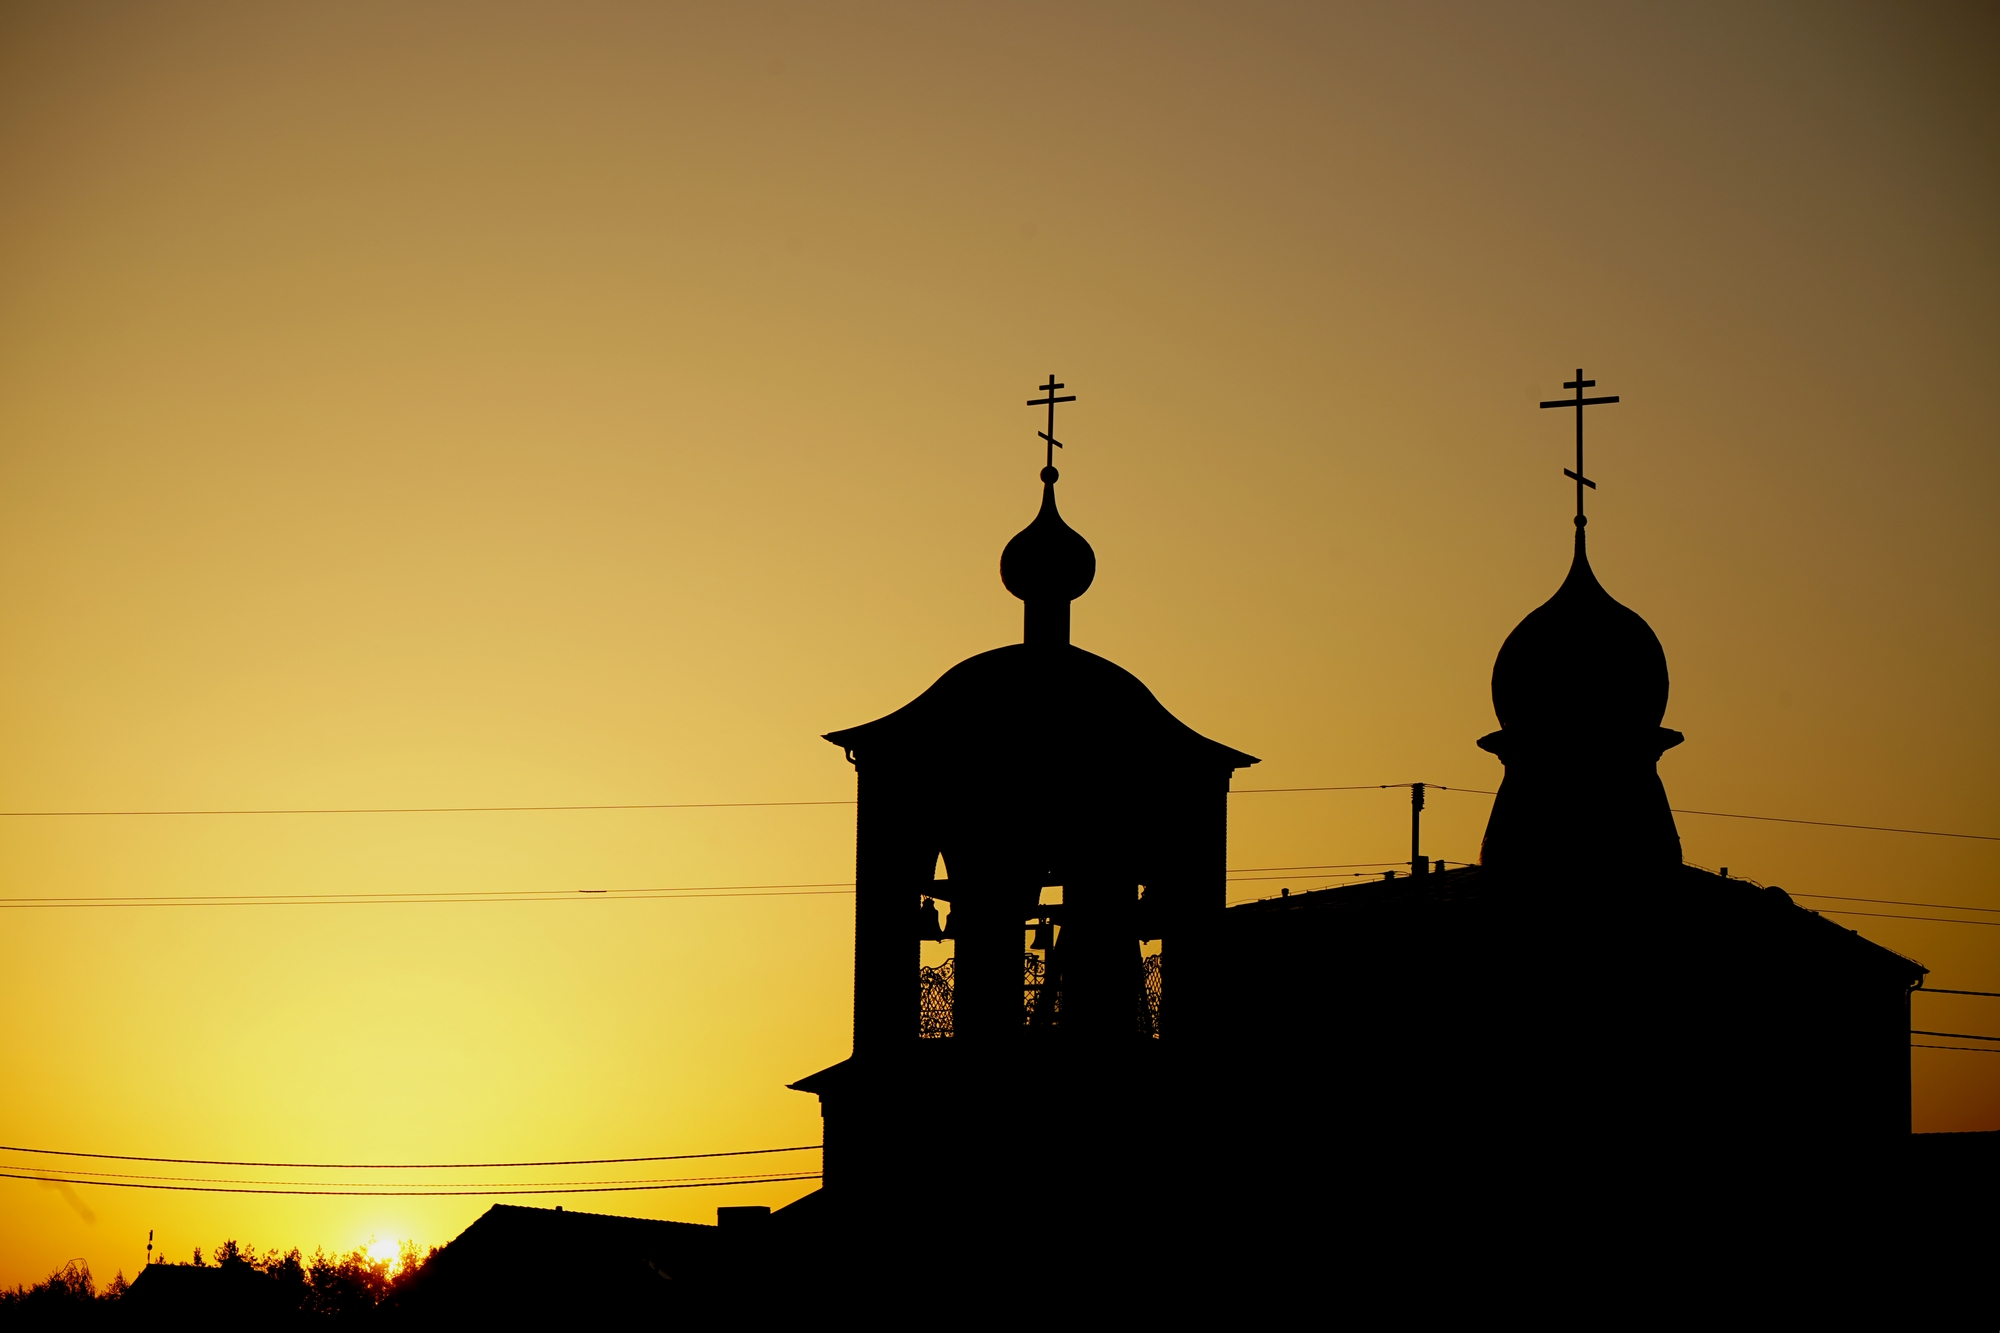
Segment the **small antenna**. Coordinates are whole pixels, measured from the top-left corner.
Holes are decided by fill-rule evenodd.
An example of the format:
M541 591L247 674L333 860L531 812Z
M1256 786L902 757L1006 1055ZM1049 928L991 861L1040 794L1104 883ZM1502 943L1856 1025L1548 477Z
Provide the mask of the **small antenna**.
M1425 782L1411 783L1411 844L1410 873L1412 877L1427 875L1429 871L1429 860L1420 854L1420 827L1421 813L1425 805Z

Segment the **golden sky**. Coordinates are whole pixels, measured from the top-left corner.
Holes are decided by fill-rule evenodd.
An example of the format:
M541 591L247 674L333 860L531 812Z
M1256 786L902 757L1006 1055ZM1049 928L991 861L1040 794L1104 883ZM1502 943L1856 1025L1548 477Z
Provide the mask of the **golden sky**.
M968 654L1020 637L995 563L1038 499L1033 386L1053 370L1069 385L1062 507L1100 557L1074 639L1133 670L1197 730L1264 757L1239 787L1426 781L1491 789L1489 670L1505 632L1560 583L1570 548L1569 420L1536 409L1580 363L1620 402L1591 420L1592 560L1605 585L1655 626L1674 674L1664 778L1678 807L2000 833L2000 538L1996 538L1996 24L1984 7L1796 5L733 6L332 4L0 7L0 810L50 811L843 799L852 771L819 733L881 716ZM0 1142L183 1157L359 1162L591 1157L816 1143L816 1102L781 1086L847 1054L851 901L841 893L692 900L0 911ZM850 807L694 811L0 820L0 897L514 890L840 882L851 875ZM0 1283L35 1279L71 1256L134 1273L150 1226L171 1258L231 1236L264 1246L448 1240L487 1203L175 1194L0 1181ZM2000 908L2000 844L1682 817L1688 859L1798 891ZM1232 867L1384 861L1407 853L1403 792L1237 796ZM2000 929L1840 917L1958 988L2000 990ZM2000 1129L2000 1057L1917 1051L1917 1127ZM528 1200L684 1219L803 1193L797 1184ZM1437 794L1426 831L1432 855L1476 857L1486 798ZM1930 999L1919 1026L2000 1033L2000 1002Z

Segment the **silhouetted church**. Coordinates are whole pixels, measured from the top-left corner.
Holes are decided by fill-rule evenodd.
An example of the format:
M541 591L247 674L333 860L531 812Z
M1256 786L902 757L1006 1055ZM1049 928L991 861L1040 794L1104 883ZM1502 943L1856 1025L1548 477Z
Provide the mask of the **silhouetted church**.
M1023 642L971 657L898 712L827 736L855 766L859 791L853 1056L791 1086L820 1096L825 1123L825 1178L812 1212L850 1235L883 1236L882 1261L920 1249L954 1273L998 1278L1060 1234L1098 1254L1164 1254L1261 1217L1277 1229L1418 1194L1446 1212L1490 1205L1521 1215L1524 1191L1604 1188L1779 1138L1880 1145L1909 1133L1908 996L1924 969L1769 890L1686 866L1656 763L1683 736L1662 726L1668 695L1666 655L1647 623L1604 591L1587 561L1582 503L1581 407L1578 373L1578 515L1568 578L1501 646L1491 684L1500 728L1477 742L1506 766L1478 865L1225 907L1226 797L1233 772L1257 760L1180 723L1134 675L1070 643L1070 604L1094 579L1093 549L1057 513L1054 466L1043 469L1041 511L1002 553L1001 580L1025 604ZM920 940L944 935L933 900L949 904L950 968L920 969Z
M1666 654L1649 625L1600 586L1587 557L1582 419L1591 382L1578 370L1571 397L1541 404L1576 411L1574 554L1564 583L1508 635L1495 661L1490 692L1501 727L1477 742L1505 766L1476 867L1247 905L1231 913L1229 993L1250 1013L1275 1016L1242 1026L1243 1077L1277 1104L1319 1101L1323 1118L1357 1134L1448 1137L1490 1159L1495 1143L1536 1144L1570 1160L1604 1161L1608 1143L1645 1142L1653 1159L1712 1160L1717 1152L1777 1133L1851 1146L1891 1142L1909 1132L1908 996L1926 970L1770 890L1687 866L1657 764L1684 736L1662 725L1670 693ZM1327 1058L1311 1067L1282 1057L1308 1041Z
M854 1055L792 1086L820 1095L825 1119L825 1194L870 1213L931 1196L956 1214L1045 1216L1063 1200L1127 1190L1159 1163L1162 1110L1182 1101L1174 1052L1201 1048L1221 1025L1229 777L1255 758L1200 735L1173 716L1133 674L1070 643L1070 604L1095 578L1093 549L1059 516L1053 463L1043 469L1040 512L1003 550L1001 580L1024 604L1024 641L961 662L913 702L880 720L827 735L856 766L858 785ZM954 953L933 1022L921 1024L920 939L942 935L933 900L947 902Z
M859 786L853 1055L792 1085L819 1097L826 1127L823 1187L783 1209L724 1208L715 1227L497 1205L380 1312L390 1325L458 1328L469 1321L710 1324L938 1319L1333 1321L1419 1325L1518 1312L1546 1324L1623 1327L1665 1322L1992 1327L1994 1135L1910 1135L1908 997L1925 970L1767 889L1685 865L1657 763L1683 736L1664 727L1669 672L1658 637L1600 585L1586 557L1581 419L1588 380L1559 405L1578 411L1574 554L1566 579L1502 644L1491 681L1499 729L1476 742L1505 765L1478 865L1436 872L1412 849L1411 875L1226 907L1227 790L1253 756L1193 732L1127 671L1070 643L1069 604L1092 584L1096 555L1057 512L1052 376L1041 510L1001 555L1001 580L1025 604L1023 642L973 656L892 715L827 736L855 766ZM231 1294L162 1269L132 1286L135 1317ZM924 968L923 943L950 940L953 957Z
M1229 989L1242 1015L1243 1071L1274 1104L1315 1102L1320 1120L1359 1134L1444 1134L1462 1143L1635 1139L1686 1148L1773 1134L1855 1145L1909 1134L1909 995L1925 969L1769 889L1685 865L1656 761L1683 736L1661 726L1668 685L1664 652L1645 621L1610 597L1592 573L1579 526L1571 570L1557 593L1508 636L1493 669L1493 699L1503 727L1478 742L1506 765L1477 866L1245 904L1229 912ZM1285 1058L1304 1045L1323 1056L1310 1064Z

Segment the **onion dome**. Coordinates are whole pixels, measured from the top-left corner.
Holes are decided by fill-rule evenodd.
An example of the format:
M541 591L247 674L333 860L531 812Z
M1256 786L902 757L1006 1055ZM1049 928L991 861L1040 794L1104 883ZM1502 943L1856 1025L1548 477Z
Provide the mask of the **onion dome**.
M1658 729L1666 709L1670 687L1666 659L1659 639L1640 615L1613 599L1599 583L1586 558L1584 531L1576 530L1574 561L1563 584L1552 598L1525 617L1505 641L1495 662L1491 684L1494 708L1503 729L1513 733L1627 735Z
M1025 602L1049 600L1071 601L1083 594L1094 580L1096 561L1092 546L1061 518L1055 501L1054 485L1059 475L1054 467L1045 467L1041 475L1045 490L1037 517L1008 543L1001 556L1000 573L1007 590Z
M1060 517L1053 490L1060 473L1051 465L1040 472L1044 488L1040 510L1032 522L1008 542L1001 557L1000 574L1006 588L1025 603L1025 642L1069 642L1069 602L1082 595L1094 580L1097 559L1089 543Z
M1507 767L1482 842L1482 864L1507 873L1530 870L1556 876L1590 873L1608 863L1664 869L1680 864L1679 836L1656 767L1661 754L1685 738L1662 725L1670 683L1663 648L1646 620L1608 595L1590 569L1579 524L1572 567L1556 594L1521 621L1502 646L1493 671L1491 696L1503 728L1477 741Z

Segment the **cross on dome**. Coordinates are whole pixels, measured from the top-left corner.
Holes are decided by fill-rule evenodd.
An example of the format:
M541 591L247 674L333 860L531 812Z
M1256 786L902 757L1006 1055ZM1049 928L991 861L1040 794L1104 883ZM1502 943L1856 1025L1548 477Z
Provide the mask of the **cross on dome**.
M1064 446L1053 435L1055 404L1076 401L1075 395L1057 396L1055 391L1067 386L1056 381L1051 373L1047 383L1038 387L1044 391L1046 397L1028 401L1026 405L1033 406L1047 405L1048 409L1047 429L1037 434L1047 442L1047 458L1042 480L1053 483L1057 478L1049 474L1054 472L1053 461L1053 448Z
M1048 407L1048 429L1037 434L1046 442L1048 461L1039 475L1044 488L1040 509L1033 522L1008 542L1002 554L1000 572L1004 586L1024 602L1024 643L1065 645L1069 644L1069 604L1086 591L1094 579L1097 559L1088 542L1063 520L1057 508L1054 487L1060 475L1053 465L1053 450L1063 445L1053 434L1055 405L1075 401L1075 395L1057 395L1065 386L1051 375L1041 388L1045 397L1029 401L1027 405Z
M1584 397L1583 389L1596 386L1596 381L1585 379L1582 368L1577 368L1575 380L1564 383L1563 387L1576 390L1574 397L1540 402L1540 408L1574 408L1576 412L1576 466L1574 470L1564 469L1564 475L1576 481L1577 510L1574 522L1579 529L1586 525L1583 491L1585 487L1596 489L1596 483L1584 476L1584 408L1592 405L1611 404L1619 402L1619 396Z

